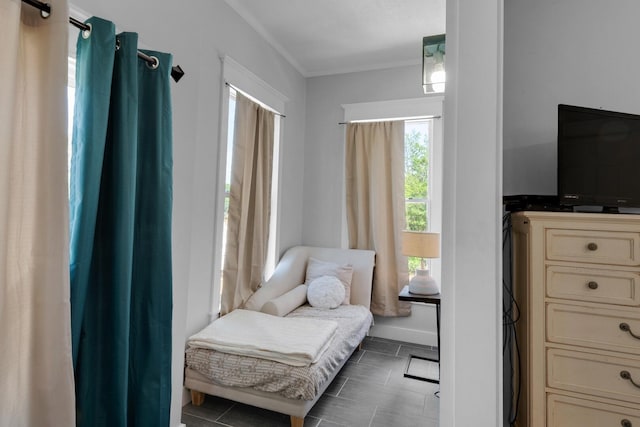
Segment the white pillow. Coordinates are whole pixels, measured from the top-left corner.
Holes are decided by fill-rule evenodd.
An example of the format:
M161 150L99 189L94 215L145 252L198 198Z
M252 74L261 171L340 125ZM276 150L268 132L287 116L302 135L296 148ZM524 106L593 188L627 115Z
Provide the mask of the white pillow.
M307 299L312 307L325 308L333 309L341 305L345 297L345 289L341 281L336 276L322 276L313 280L308 284L307 293Z
M305 303L307 299L307 285L301 284L295 288L276 298L270 300L263 305L260 311L269 314L282 317Z
M305 284L309 285L314 279L324 276L332 276L338 278L344 287L345 293L342 304L350 304L350 291L353 272L353 268L351 264L340 265L336 263L325 261L310 257L307 264Z

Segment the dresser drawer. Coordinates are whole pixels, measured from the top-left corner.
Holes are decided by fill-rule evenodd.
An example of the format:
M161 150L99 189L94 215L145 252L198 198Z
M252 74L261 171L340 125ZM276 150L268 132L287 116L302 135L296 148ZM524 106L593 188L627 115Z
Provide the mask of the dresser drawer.
M553 394L549 394L547 398L547 426L552 427L618 427L622 426L635 427L640 427L640 411L615 405Z
M626 371L636 383L640 385L640 360L635 360L567 350L551 348L547 350L547 385L552 388L603 397L633 403L640 404L640 388L633 385L630 380L621 377L621 372Z
M556 229L546 229L546 258L550 260L634 266L640 264L640 237L638 233L605 231Z
M604 269L595 269L549 265L546 272L546 293L548 297L600 303L634 306L640 305L640 272L620 271Z
M636 354L640 354L640 313L635 314L628 311L594 308L552 303L547 306L547 340L551 342ZM620 325L628 325L623 329ZM639 338L636 338L631 334L635 334Z

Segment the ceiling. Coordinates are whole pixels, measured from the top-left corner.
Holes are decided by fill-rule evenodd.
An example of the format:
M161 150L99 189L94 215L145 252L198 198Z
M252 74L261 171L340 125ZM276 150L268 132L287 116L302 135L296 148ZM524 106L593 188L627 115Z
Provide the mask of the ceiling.
M421 63L422 37L445 33L445 0L224 0L297 69L306 77L379 69Z

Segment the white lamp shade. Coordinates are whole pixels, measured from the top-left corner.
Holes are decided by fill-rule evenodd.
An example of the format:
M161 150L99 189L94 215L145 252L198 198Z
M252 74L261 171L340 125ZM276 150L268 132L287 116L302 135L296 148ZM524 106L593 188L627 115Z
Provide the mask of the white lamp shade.
M404 255L423 258L438 258L440 255L440 237L439 233L427 232L404 231L402 234L402 252Z

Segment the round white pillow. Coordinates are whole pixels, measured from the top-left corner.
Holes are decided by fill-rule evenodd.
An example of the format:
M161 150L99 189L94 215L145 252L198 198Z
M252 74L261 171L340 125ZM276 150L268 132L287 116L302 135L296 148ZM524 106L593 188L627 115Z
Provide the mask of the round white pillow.
M331 276L321 276L309 282L307 292L307 300L311 306L319 308L327 308L332 309L341 305L345 297L345 289L343 284L337 277Z

